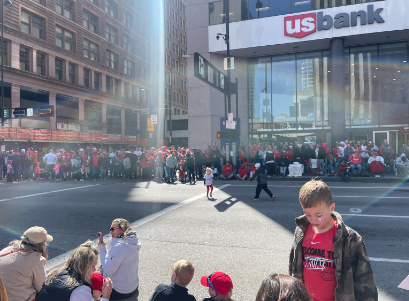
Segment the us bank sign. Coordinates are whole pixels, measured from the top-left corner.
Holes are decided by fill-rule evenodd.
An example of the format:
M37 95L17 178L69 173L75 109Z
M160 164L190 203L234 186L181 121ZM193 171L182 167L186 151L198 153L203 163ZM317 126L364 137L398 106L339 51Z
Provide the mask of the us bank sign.
M358 21L362 25L368 25L376 23L384 23L385 21L382 15L383 8L374 9L374 5L372 4L367 6L366 10L355 11L348 13L343 12L337 14L333 17L330 15L326 15L322 12L316 12L290 16L284 17L284 35L287 36L297 38L302 38L318 31L329 30L332 28L339 29L346 27L353 27L358 25Z

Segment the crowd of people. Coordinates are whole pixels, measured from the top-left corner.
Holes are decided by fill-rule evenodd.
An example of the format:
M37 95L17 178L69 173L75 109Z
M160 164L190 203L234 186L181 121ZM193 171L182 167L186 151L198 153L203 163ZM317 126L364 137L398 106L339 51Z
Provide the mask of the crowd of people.
M134 228L124 218L115 218L110 225L111 241L107 244L101 235L96 246L90 240L82 244L71 253L63 266L46 273L47 253L47 244L54 239L44 228L37 226L27 229L19 240L12 241L9 246L0 251L0 301L14 300L23 301L78 301L139 299L139 255L141 243ZM330 189L323 181L311 180L302 186L299 193L299 199L304 215L297 218L293 244L289 256L289 271L287 275L273 273L262 282L255 299L257 301L315 301L319 300L378 301L378 294L369 258L362 238L356 231L345 225L340 214L336 212ZM195 297L188 293L187 287L194 277L195 266L187 260L180 260L173 265L170 285L164 284L157 285L149 301L195 301ZM233 301L233 282L228 274L218 271L202 277L199 282L208 289L209 297L202 301ZM101 265L97 266L99 258Z
M367 144L365 140L359 142L346 140L334 143L332 149L325 143L312 144L306 143L301 145L295 142L291 145L287 142L280 144L263 145L254 143L249 146L249 153L246 153L246 145L241 145L238 150L237 159L234 166L226 157L226 151L223 146L220 150L214 143L203 152L199 149L179 147L165 147L153 148L137 147L131 150L119 149L104 149L88 148L51 150L41 158L33 148L17 150L2 151L0 155L0 179L6 176L8 184L14 181L37 180L47 180L64 181L68 180L83 181L87 179L104 181L108 178L123 179L133 179L140 178L147 181L153 180L160 182L174 183L178 182L194 184L198 178L202 180L206 172L207 168L211 168L211 172L215 179L230 180L234 179L244 180L252 177L255 171L255 164L259 163L269 177L278 176L284 177L289 176L295 177L305 175L322 175L333 176L337 175L347 182L350 176L368 176L381 177L383 173L388 173L405 178L409 177L409 141L396 152L386 139L378 148L371 140Z

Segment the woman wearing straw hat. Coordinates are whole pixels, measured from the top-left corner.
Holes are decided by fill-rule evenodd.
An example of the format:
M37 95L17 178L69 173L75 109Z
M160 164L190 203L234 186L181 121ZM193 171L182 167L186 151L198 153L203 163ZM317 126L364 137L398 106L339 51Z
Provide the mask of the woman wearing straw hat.
M48 235L44 228L35 226L26 230L20 240L15 240L10 243L9 246L0 251L0 275L3 279L9 300L28 301L32 301L40 290L46 278L46 272L45 268L47 258L46 243L53 240L52 236Z

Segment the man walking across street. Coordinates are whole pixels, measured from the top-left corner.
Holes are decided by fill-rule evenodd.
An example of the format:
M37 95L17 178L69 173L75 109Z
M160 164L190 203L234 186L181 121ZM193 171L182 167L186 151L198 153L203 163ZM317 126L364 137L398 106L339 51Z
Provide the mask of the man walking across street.
M273 202L275 199L275 195L268 189L267 184L267 176L264 169L260 167L260 163L256 163L255 165L256 171L255 171L253 176L249 179L249 183L250 182L256 178L257 179L256 196L252 199L254 200L258 200L261 190L264 190L270 197Z

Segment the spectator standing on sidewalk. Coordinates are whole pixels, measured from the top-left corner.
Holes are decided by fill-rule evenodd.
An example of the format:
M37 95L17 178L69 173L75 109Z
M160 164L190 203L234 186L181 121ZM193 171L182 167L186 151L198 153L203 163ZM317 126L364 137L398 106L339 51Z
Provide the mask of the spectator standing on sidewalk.
M57 162L57 156L58 155L54 154L53 149L50 149L50 152L43 157L43 160L44 162L47 166L47 174L46 179L49 179L50 176L53 181L55 180L55 174L53 168L54 170L55 165Z
M120 300L132 297L134 297L136 301L139 294L139 251L141 247L141 244L133 227L131 227L128 221L122 218L118 218L112 221L110 231L112 239L107 249L105 242L98 241L98 246L100 254L100 259L105 278L110 277L113 283L113 289L110 300Z
M159 183L162 183L163 179L163 174L164 170L163 168L164 166L163 155L162 151L160 151L157 153L157 157L155 160L156 165L155 180L156 181Z
M5 172L4 173L5 167L6 165L7 167L7 156L5 152L5 150L1 150L0 157L0 180L2 180L4 176Z
M9 246L0 251L0 275L3 279L9 300L24 301L32 301L40 290L46 278L46 261L48 257L46 250L46 243L53 240L52 236L48 235L46 230L41 227L31 227L25 231L20 240L15 240L10 242Z
M189 294L188 293L187 285L190 283L194 275L194 265L186 260L180 260L173 265L172 269L171 284L169 285L164 284L160 284L156 287L154 292L149 301L196 301L195 297Z
M256 171L254 173L249 179L249 183L250 182L255 179L257 179L256 196L252 199L254 200L258 200L261 190L263 190L268 194L272 201L276 200L275 199L275 195L268 189L267 184L267 175L265 174L265 170L262 168L260 168L260 163L256 163L255 166Z
M266 150L264 161L265 159L266 165L267 175L271 177L275 174L275 157L271 146L269 144L268 148L267 152Z
M26 149L21 149L21 151L19 155L19 160L20 164L19 168L20 172L19 178L24 181L28 179L28 167L27 156L25 150Z
M388 140L384 140L384 144L381 145L379 152L380 154L384 159L385 164L387 165L391 163L391 159L393 154L394 154L394 151L392 147L388 142Z
M20 166L19 153L18 155L17 151L13 151L12 154L11 158L12 162L13 172L13 180L16 181L20 181L20 171L19 166L20 168L19 164Z
M170 185L171 182L174 183L174 171L178 163L175 152L172 152L171 156L168 156L166 160L166 168L168 177L167 181Z
M101 153L99 154L98 163L98 167L100 171L101 181L105 181L107 168L108 168L108 161L107 154Z

